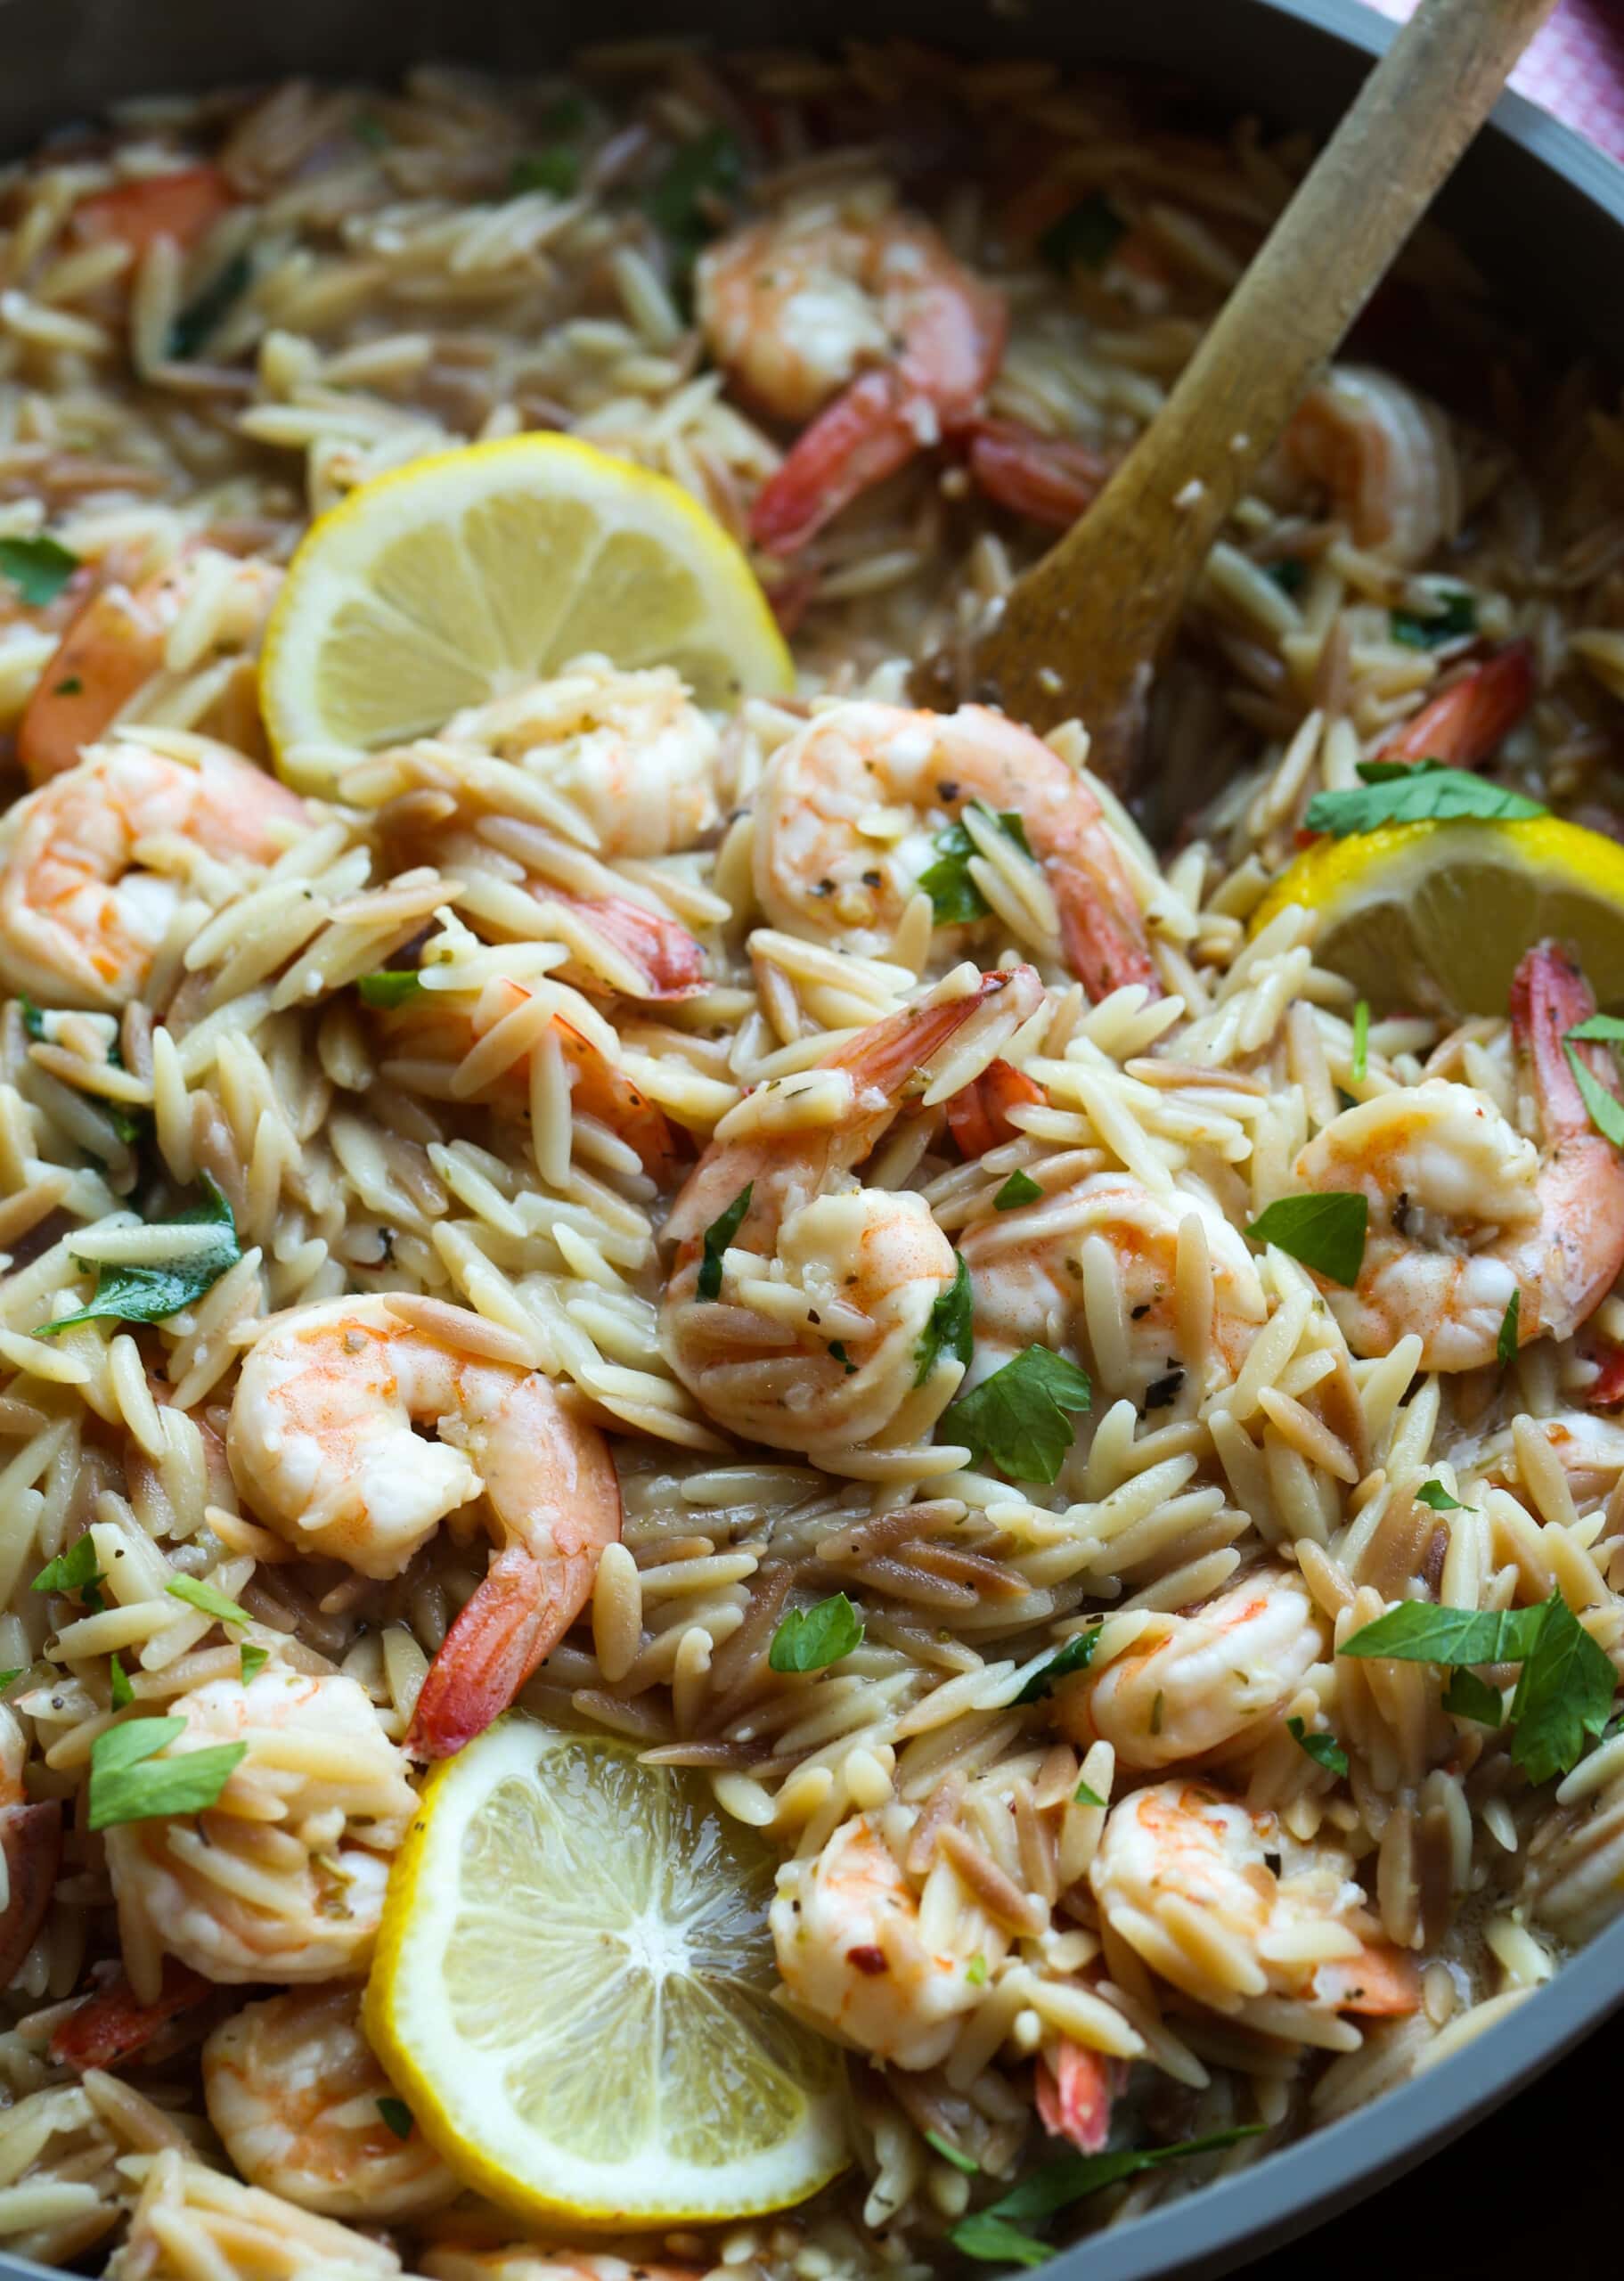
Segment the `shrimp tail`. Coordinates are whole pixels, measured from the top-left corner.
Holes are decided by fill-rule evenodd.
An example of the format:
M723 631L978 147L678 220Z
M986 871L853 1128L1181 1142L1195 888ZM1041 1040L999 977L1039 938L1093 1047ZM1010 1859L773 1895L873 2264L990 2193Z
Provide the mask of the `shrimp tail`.
M1546 940L1530 948L1518 965L1510 993L1510 1015L1514 1038L1520 1051L1529 1058L1546 1139L1589 1134L1594 1127L1568 1056L1565 1034L1595 1013L1595 999L1580 972L1555 943ZM1618 1082L1611 1052L1605 1046L1580 1045L1571 1049L1598 1082L1617 1096Z
M1111 471L1110 462L1079 440L1045 437L1016 421L988 421L979 422L972 432L967 456L968 472L978 489L996 504L1055 529L1067 527L1095 501Z
M54 1888L61 1845L61 1802L52 1800L36 1803L13 1805L0 1811L0 1852L4 1856L8 1897L0 1917L0 1986L8 1985L21 1966L41 1926Z
M887 368L861 374L802 432L779 469L758 494L750 517L750 536L755 546L780 559L796 552L857 495L904 465L934 433L937 419L926 398L910 388L897 372Z
M1516 642L1498 651L1435 697L1385 740L1377 756L1384 762L1416 764L1431 758L1459 768L1475 768L1489 758L1532 704L1536 686L1532 651L1527 642Z
M110 2067L146 2046L169 2021L216 1994L216 1984L172 1957L165 1957L159 1996L151 2003L139 2003L127 1979L121 1972L86 2000L53 2032L48 2053L53 2063L78 2073Z
M1085 2155L1103 2153L1109 2139L1113 2105L1126 2071L1122 2065L1068 2037L1061 2037L1052 2063L1040 2058L1035 2074L1035 2102L1040 2118L1049 2135L1066 2138Z
M526 1547L514 1542L494 1555L484 1580L453 1623L425 1678L404 1745L410 1757L436 1761L454 1754L500 1717L572 1622L577 1607L560 1601L554 1589L555 1566Z
M966 1161L975 1159L1017 1136L1020 1128L1011 1122L1010 1110L1043 1101L1043 1091L1034 1081L1000 1058L991 1062L983 1073L951 1097L946 1105L947 1122L953 1139Z

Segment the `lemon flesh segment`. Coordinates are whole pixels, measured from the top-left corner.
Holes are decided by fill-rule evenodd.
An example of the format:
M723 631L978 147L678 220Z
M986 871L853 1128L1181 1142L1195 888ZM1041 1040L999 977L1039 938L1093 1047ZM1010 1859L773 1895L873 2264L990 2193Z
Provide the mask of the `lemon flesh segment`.
M436 1770L393 1871L364 2010L367 2035L433 2144L466 2182L519 2214L582 2227L713 2221L786 2207L813 2193L847 2165L841 2055L772 2001L773 1951L766 1918L776 1860L754 1833L722 1816L698 1777L641 1764L632 1745L564 1733L512 1713Z
M1318 915L1314 960L1353 983L1376 1012L1410 1010L1451 1018L1505 1014L1515 966L1531 944L1552 937L1572 950L1603 1008L1624 1006L1624 846L1581 827L1546 816L1510 822L1465 820L1401 824L1315 844L1296 858L1276 881L1250 922L1253 936L1288 904L1298 903Z
M669 663L684 676L699 704L718 710L749 694L779 694L793 686L793 666L762 591L739 549L719 524L674 483L575 440L547 435L493 441L420 461L362 486L312 527L296 552L266 633L260 670L261 702L280 774L303 790L330 794L342 768L360 753L437 732L455 712L543 679L584 652L600 652L624 669Z

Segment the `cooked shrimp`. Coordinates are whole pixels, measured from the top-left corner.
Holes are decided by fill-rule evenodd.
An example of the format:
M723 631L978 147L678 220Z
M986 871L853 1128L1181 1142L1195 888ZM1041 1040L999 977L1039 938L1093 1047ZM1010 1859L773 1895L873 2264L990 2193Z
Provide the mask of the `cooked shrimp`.
M164 1950L214 1983L321 1981L364 1974L379 1923L389 1863L417 1804L404 1754L385 1734L371 1700L355 1680L338 1673L313 1676L272 1665L249 1681L215 1680L176 1699L168 1709L186 1724L166 1750L168 1756L240 1742L247 1747L213 1807L197 1814L159 1816L109 1827L104 1839L125 1957L136 2001L150 2005L159 1998L156 1961Z
M273 778L221 748L208 749L196 766L159 756L133 743L97 747L84 762L17 803L0 823L0 980L8 991L27 993L44 1005L115 1011L141 993L179 897L174 879L141 866L144 843L166 839L187 842L222 860L259 866L271 862L307 820L305 803Z
M249 2005L218 2025L202 2047L201 2064L208 2116L244 2179L321 2215L384 2221L443 2206L461 2191L460 2183L416 2127L403 2139L380 2110L394 2090L365 2040L359 2020L359 1989L352 1983L304 1990Z
M748 396L786 421L811 422L758 495L750 523L755 544L780 557L796 552L859 494L899 469L919 451L969 423L997 372L1007 337L1008 315L1002 295L954 258L936 230L918 218L894 213L877 220L833 218L822 206L757 222L723 240L701 258L697 273L697 309L708 346Z
M779 1974L796 2007L822 2030L880 2059L910 2072L937 2065L953 2047L963 2015L975 2007L989 1970L1002 1961L1008 1936L962 1892L945 1866L931 1874L950 1880L951 1906L932 1909L928 1880L923 1898L906 1877L873 1815L861 1814L841 1824L815 1859L796 1860L780 1868L770 1916Z
M1422 707L1382 743L1378 756L1384 761L1417 763L1430 758L1460 768L1473 768L1489 758L1532 704L1536 686L1532 653L1528 643L1515 642L1473 666Z
M1313 1601L1296 1571L1270 1565L1253 1571L1204 1607L1184 1613L1157 1615L1125 1653L1067 1681L1054 1698L1056 1721L1069 1738L1085 1749L1100 1738L1111 1743L1119 1762L1135 1770L1156 1770L1181 1761L1239 1754L1270 1729L1311 1667L1329 1652L1329 1642Z
M1171 1780L1130 1794L1111 1808L1088 1876L1103 1917L1155 1972L1201 2004L1267 2027L1278 2000L1290 1999L1322 2009L1384 2015L1413 2012L1420 1999L1414 1965L1378 1935L1349 1857L1329 1846L1298 1844L1269 1812L1256 1812L1205 1784Z
M1336 366L1305 397L1285 430L1283 447L1288 462L1300 476L1327 491L1334 511L1346 520L1358 544L1386 554L1405 568L1419 564L1454 530L1460 511L1459 481L1446 415L1386 372L1361 365Z
M1624 1157L1593 1125L1563 1051L1563 1035L1595 1010L1589 987L1554 944L1541 944L1524 954L1513 982L1511 1027L1542 1125L1539 1147L1521 1136L1485 1099L1464 1085L1436 1080L1385 1093L1334 1118L1298 1155L1293 1177L1303 1189L1364 1194L1370 1214L1361 1270L1352 1290L1327 1286L1326 1298L1354 1351L1380 1356L1410 1331L1423 1337L1422 1369L1453 1371L1491 1365L1513 1296L1518 1296L1517 1338L1569 1337L1595 1310L1624 1265ZM1597 1081L1616 1091L1605 1049L1579 1047Z
M1069 766L1036 735L986 707L971 705L947 715L856 700L821 712L772 755L760 789L754 859L756 898L773 925L863 955L884 955L922 876L939 857L935 836L971 808L1016 816L1055 905L1065 961L1096 1001L1129 982L1160 989L1139 911L1119 852L1097 800Z
M134 591L115 578L87 596L40 674L18 730L18 756L31 783L38 786L74 767L87 747L102 737L139 691L164 668L167 644L187 606L206 587L208 600L210 654L255 649L282 579L279 568L255 559L240 560L205 547L192 551ZM254 691L233 684L192 726L247 750L260 733Z
M41 1927L53 1889L61 1847L61 1803L57 1798L29 1803L22 1779L29 1745L15 1713L0 1706L0 1986L8 1985L22 1964Z
M396 1577L445 1519L481 1497L483 1520L498 1544L484 1581L453 1623L424 1681L406 1745L415 1757L439 1758L460 1749L501 1713L586 1605L603 1546L619 1540L622 1512L616 1473L602 1434L575 1415L543 1374L510 1360L492 1360L492 1327L454 1307L379 1296L315 1303L275 1321L245 1355L232 1407L227 1449L236 1483L261 1517L305 1555L325 1555L371 1578Z
M959 1248L972 1277L977 1372L983 1376L1032 1345L1073 1349L1087 1364L1102 1395L1144 1402L1154 1388L1164 1402L1177 1394L1189 1369L1198 1370L1198 1394L1237 1372L1267 1312L1263 1292L1243 1239L1204 1190L1194 1189L1163 1198L1125 1173L1102 1171L1009 1211L994 1212L964 1230ZM1198 1355L1186 1351L1193 1296L1180 1292L1180 1227L1196 1219L1211 1266L1212 1301Z
M993 1050L1041 1004L1041 985L1030 968L983 976L969 993L934 999L869 1026L804 1077L759 1088L728 1113L673 1205L665 1232L679 1247L662 1310L662 1345L675 1372L719 1425L747 1438L830 1460L872 1440L927 1431L957 1384L951 1369L919 1375L917 1353L934 1304L958 1272L952 1247L918 1194L861 1187L850 1175L923 1083L930 1061L976 1014L986 1018L986 1043ZM729 1208L742 1205L743 1216L722 1258L716 1295L700 1296L701 1239Z

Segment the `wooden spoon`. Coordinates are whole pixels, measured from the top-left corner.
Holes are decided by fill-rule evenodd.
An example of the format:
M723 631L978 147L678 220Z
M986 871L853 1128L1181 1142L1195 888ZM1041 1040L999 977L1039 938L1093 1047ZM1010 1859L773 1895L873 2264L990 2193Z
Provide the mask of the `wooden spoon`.
M977 691L1039 730L1079 715L1092 733L1091 764L1120 786L1130 776L1153 672L1215 538L1305 391L1342 339L1498 97L1507 74L1555 0L1424 0L1377 65L1200 344L1170 397L1092 505L1050 552L1019 577L975 652Z

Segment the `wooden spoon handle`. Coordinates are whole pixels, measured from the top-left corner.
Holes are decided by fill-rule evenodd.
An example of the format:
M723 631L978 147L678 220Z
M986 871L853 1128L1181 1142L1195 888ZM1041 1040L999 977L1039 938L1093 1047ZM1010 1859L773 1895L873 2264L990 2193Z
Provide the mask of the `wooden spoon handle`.
M1167 401L1089 511L1016 585L977 652L983 688L1015 716L1041 728L1076 713L1094 732L1097 760L1120 777L1157 655L1195 576L1228 516L1320 366L1334 352L1500 93L1510 69L1555 0L1426 0L1396 37L1207 332Z

